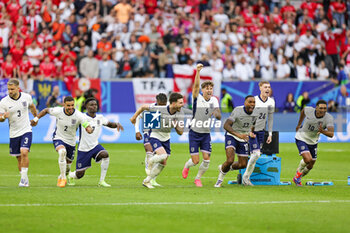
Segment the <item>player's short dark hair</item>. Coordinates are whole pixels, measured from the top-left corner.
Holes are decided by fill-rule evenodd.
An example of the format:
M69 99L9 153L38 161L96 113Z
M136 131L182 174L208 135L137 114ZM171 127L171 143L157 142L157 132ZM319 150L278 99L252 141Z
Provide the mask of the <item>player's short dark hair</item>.
M87 98L84 103L85 107L89 102L93 101L97 101L95 102L98 103L97 99L93 97L89 97L91 98Z
M245 97L245 101L249 98L254 97L252 98L256 98L252 95L248 95Z
M167 101L167 97L166 94L162 93L159 93L156 97L157 102L164 103L168 102Z
M8 81L7 85L12 85L19 86L19 80L15 78L12 78Z
M201 84L201 88L203 89L207 87L208 86L214 87L214 83L211 81L205 81Z
M318 100L316 104L317 107L319 104L323 104L327 105L327 102L326 101L321 99L322 100Z
M64 103L72 101L74 101L74 98L72 96L68 96L64 98Z
M177 100L183 98L183 96L179 93L173 92L175 93L171 93L169 97L169 100L170 104L174 102L177 102Z

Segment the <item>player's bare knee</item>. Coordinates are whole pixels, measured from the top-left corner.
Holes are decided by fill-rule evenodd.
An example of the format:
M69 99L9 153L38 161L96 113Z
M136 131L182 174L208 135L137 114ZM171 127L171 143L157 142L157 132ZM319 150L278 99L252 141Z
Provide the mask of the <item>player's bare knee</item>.
M196 157L192 157L192 162L197 165L199 162L199 158Z
M60 161L63 161L63 163L66 158L66 156L67 152L65 148L62 148L58 150L59 157Z
M83 171L76 171L76 175L78 179L82 178L84 176L85 172L85 170L81 170Z
M226 163L227 161L227 165L228 163L230 167L234 162L234 157L233 156L231 157L232 156L228 157Z
M102 159L104 158L108 158L109 156L108 152L107 151L104 151L100 152L100 153L98 157Z

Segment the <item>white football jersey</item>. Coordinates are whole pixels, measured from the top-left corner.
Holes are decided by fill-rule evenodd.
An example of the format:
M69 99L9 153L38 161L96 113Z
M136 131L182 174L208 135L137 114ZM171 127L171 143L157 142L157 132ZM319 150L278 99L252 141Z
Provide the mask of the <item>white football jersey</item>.
M200 93L197 98L193 100L193 116L194 122L200 121L204 122L209 120L211 117L215 108L219 108L219 104L217 99L215 97L211 97L207 102L205 99ZM198 133L210 133L210 124L205 124L209 126L207 127L197 127L197 124L193 124L191 127L192 130Z
M239 133L242 134L247 134L250 132L256 121L257 116L254 111L250 114L247 114L245 110L244 106L239 106L235 108L234 109L228 119L232 119L233 123L232 127L234 131ZM227 132L227 134L235 138L237 141L244 142L244 140L237 137Z
M76 144L76 132L79 125L87 121L85 115L77 110L74 110L74 113L71 115L67 115L65 112L63 107L55 107L53 108L49 108L49 114L56 117L56 128L53 134L53 140L61 140L67 144L73 146L77 145Z
M26 93L20 92L18 100L13 99L9 96L4 97L0 102L0 113L10 112L10 114L8 119L9 125L10 138L13 138L21 136L26 133L33 131L30 125L29 116L29 106L33 103L30 95Z
M150 105L150 110L151 112L155 112L159 111L161 115L160 120L161 118L161 128L159 129L151 129L150 132L150 137L156 138L162 142L166 141L170 139L170 134L172 127L173 129L173 124L170 123L173 121L180 121L184 122L184 117L183 119L184 114L182 108L180 112L177 112L173 114L170 114L169 109L169 105L167 106L155 106L151 107Z
M305 118L302 127L298 129L296 133L295 138L304 142L310 145L314 145L317 144L320 136L320 134L318 131L319 126L321 123L324 129L328 127L334 127L334 121L333 116L332 116L328 113L326 113L324 117L318 118L316 117L316 113L315 108L310 107L306 107L304 108Z
M92 127L94 130L92 134L87 133L85 129L80 125L79 127L80 135L78 150L81 151L86 152L91 150L99 144L98 139L102 129L102 126L107 125L109 121L104 116L100 114L95 114L97 115L93 118L87 114L86 115L86 119L89 123L90 127Z
M259 95L255 96L255 107L254 111L256 116L257 114L257 118L254 131L261 131L265 129L268 116L269 113L273 113L275 108L275 102L273 98L268 97L266 101L265 102L261 99Z

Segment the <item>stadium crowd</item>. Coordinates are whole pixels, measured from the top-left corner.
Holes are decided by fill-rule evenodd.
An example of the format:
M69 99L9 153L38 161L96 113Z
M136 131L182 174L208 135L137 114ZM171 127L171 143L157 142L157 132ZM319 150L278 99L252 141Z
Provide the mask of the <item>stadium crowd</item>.
M0 48L1 78L19 77L26 85L27 79L64 79L69 90L75 77L99 78L103 80L138 77L174 77L173 64L187 64L192 66L199 62L222 74L223 80L243 80L262 79L267 80L293 78L300 80L332 80L339 85L348 81L350 66L350 19L350 1L303 1L299 8L294 7L293 1L259 0L254 1L238 0L105 0L2 0L0 4Z

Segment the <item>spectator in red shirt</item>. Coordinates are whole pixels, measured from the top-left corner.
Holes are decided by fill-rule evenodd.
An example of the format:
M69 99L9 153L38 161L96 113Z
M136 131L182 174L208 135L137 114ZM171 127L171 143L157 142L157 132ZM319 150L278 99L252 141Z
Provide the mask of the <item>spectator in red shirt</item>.
M307 9L308 11L308 16L313 19L315 18L315 12L317 8L318 4L314 2L309 1L311 0L307 0L301 4L300 8L303 10Z
M25 47L24 46L24 40L21 38L20 37L17 33L14 33L12 37L9 40L9 46L10 50L15 47L17 42L19 42L21 48Z
M76 53L72 51L71 52L68 44L66 45L64 45L63 50L60 56L59 57L59 58L62 62L64 67L64 65L65 65L68 58L70 58L74 63L77 57Z
M257 14L261 11L261 7L265 8L265 12L267 12L269 10L267 5L265 4L263 0L258 0L258 1L253 7L254 14Z
M18 12L20 8L21 10L21 6L18 4L17 0L11 0L7 5L6 9L8 14L9 14L12 22L15 22L16 21L16 17L18 17Z
M333 2L332 2L330 6L330 7L332 14L333 18L337 21L339 27L345 23L345 17L346 7L345 3L341 0L337 0Z
M70 91L72 90L73 82L74 84L74 79L77 75L77 68L71 58L68 57L66 60L66 64L64 65L62 69L62 73L64 78L64 81L66 85L68 91Z
M293 17L293 19L296 15L296 11L293 5L291 5L290 0L286 0L286 5L281 8L280 12L283 18L286 19L290 17Z
M157 0L145 0L144 2L144 6L146 9L147 14L153 15L154 14L157 7Z
M9 53L6 57L6 61L4 63L3 62L1 67L3 71L3 77L7 78L11 78L16 77L16 65L13 61L12 59L12 55L10 54Z
M27 80L29 79L33 72L33 67L30 61L29 60L28 56L25 54L24 54L21 61L18 66L17 69L18 78L22 80L24 85L24 89L27 90Z
M24 53L24 50L22 46L21 48L21 42L19 41L17 41L15 45L15 47L13 47L10 49L10 53L13 57L13 61L17 64L19 64L21 60Z
M47 55L44 59L44 61L40 64L39 68L40 67L41 78L44 79L52 79L56 78L56 71L54 63L50 61L50 57L48 56Z

